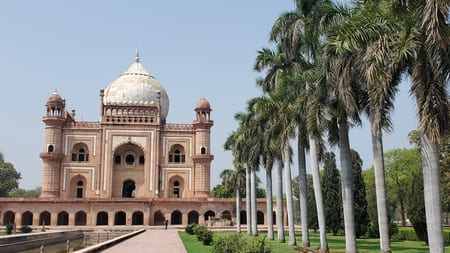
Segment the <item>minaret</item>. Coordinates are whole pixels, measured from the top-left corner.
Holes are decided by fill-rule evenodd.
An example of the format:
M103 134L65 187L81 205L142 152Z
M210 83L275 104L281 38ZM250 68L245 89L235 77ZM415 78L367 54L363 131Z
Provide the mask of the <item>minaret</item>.
M65 112L65 100L60 97L55 91L47 101L46 107L47 113L42 119L45 124L45 140L44 151L40 155L43 161L43 174L41 194L40 198L49 197L59 197L59 185L61 162L64 156L62 148L62 131L65 120L64 114Z
M197 103L195 108L196 116L196 120L193 121L193 125L195 130L195 148L193 157L195 170L194 179L194 197L210 197L210 168L211 162L214 158L210 151L210 129L213 125L213 121L210 120L210 114L211 110L209 102L205 98L201 98Z

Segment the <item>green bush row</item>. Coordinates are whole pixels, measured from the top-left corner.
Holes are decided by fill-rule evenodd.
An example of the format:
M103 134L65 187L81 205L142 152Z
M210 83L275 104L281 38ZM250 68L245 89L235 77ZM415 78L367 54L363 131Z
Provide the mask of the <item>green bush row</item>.
M185 232L191 235L194 235L195 234L195 230L198 225L199 224L193 223L189 224L188 224L185 229Z
M244 237L240 234L230 234L232 235L225 236L218 239L213 243L213 253L270 253L272 250L269 245L266 245L266 237L260 238L252 238Z
M10 223L6 225L6 234L12 234L13 228L14 230L14 225Z
M23 225L19 230L23 233L28 233L32 232L32 228L31 227L27 225ZM14 227L14 225L12 224L7 224L6 227L6 234L12 234Z
M393 239L398 240L399 240L420 241L417 236L414 229L412 228L403 228L399 229L398 233L393 236ZM446 230L443 231L444 237L444 242L446 245L450 245L450 231Z
M198 240L203 242L204 245L211 245L213 240L212 238L213 232L209 230L204 226L199 226L198 224L192 223L188 225L187 225L185 229L185 231L189 234L193 235L195 234Z

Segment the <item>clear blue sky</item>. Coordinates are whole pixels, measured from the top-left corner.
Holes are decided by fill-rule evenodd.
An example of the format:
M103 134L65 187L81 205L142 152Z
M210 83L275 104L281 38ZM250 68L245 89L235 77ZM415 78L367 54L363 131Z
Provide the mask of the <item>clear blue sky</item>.
M55 89L66 99L68 109L75 108L77 112L77 120L97 121L99 117L99 90L106 87L134 61L135 48L139 48L142 64L165 88L170 98L170 108L167 121L171 123L190 123L194 118L194 106L199 98L206 97L212 105L212 118L215 124L212 130L212 152L216 158L212 164L212 187L221 181L218 176L221 170L232 167L231 154L223 150L223 144L226 138L237 126L232 115L244 109L246 101L261 94L255 85L255 79L261 75L252 69L257 50L264 46L269 46L268 34L274 21L283 12L294 8L293 0L212 1L208 0L188 1L153 1L0 1L0 8L0 116L0 152L22 173L21 188L40 186L42 177L42 162L38 154L43 151L44 125L40 118L44 115L46 100ZM408 94L409 85L404 82L397 100L394 121L394 132L385 138L385 150L408 146L407 133L416 127L414 104ZM372 165L370 137L367 120L362 127L351 131L351 146L361 154L365 168ZM293 175L297 175L297 164L292 167Z

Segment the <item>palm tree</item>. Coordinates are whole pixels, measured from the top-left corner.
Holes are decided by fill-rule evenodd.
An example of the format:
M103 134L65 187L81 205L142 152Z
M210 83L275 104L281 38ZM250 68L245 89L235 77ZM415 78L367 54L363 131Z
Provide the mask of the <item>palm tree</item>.
M225 150L230 150L232 151L236 161L242 164L245 164L248 146L245 141L248 140L244 124L245 118L248 116L242 113L235 114L235 119L239 121L239 126L237 130L232 133L227 139L224 145ZM251 219L251 203L250 198L251 200L250 179L250 172L248 166L245 170L246 174L246 183L245 181L246 189L246 214L247 232L248 236L252 234Z
M234 189L236 196L236 232L239 233L241 232L240 209L241 211L241 196L242 186L245 185L245 170L241 164L234 160L234 165L235 169L233 170L228 169L221 172L220 176L224 181L226 190Z
M380 252L390 252L389 233L386 199L385 175L382 140L382 130L391 130L390 114L393 109L393 102L401 74L401 64L395 57L393 50L399 36L395 29L397 25L393 21L378 3L368 1L356 5L348 16L348 10L333 6L332 14L345 16L342 23L330 25L328 36L328 49L341 55L358 53L357 62L355 69L360 72L360 77L368 93L366 109L371 127L372 145L372 150L374 161L378 222L380 234Z
M411 93L415 95L422 142L422 154L424 181L424 193L425 197L428 233L431 252L443 252L442 210L439 189L439 167L438 148L440 137L444 130L448 128L448 113L449 109L448 94L445 87L448 83L450 70L449 46L450 40L450 29L448 22L450 2L446 1L433 0L429 1L411 1L407 3L402 1L396 1L390 2L389 8L379 10L386 11L396 19L379 22L385 16L379 15L376 19L378 24L388 24L388 32L385 27L378 32L377 26L365 26L365 32L370 31L376 35L374 40L370 43L365 56L368 65L364 71L368 86L369 98L369 118L371 122L375 157L376 153L382 153L381 133L380 129L386 118L385 111L389 110L393 99L393 94L402 69L406 69L412 77ZM377 166L382 158L375 159L375 170L382 165ZM378 175L383 171L378 168ZM370 20L365 12L366 20ZM383 13L377 10L377 14Z
M262 141L264 132L262 129L261 124L255 116L252 106L252 101L249 100L246 113L237 114L235 118L239 120L240 126L243 130L244 141L243 144L242 161L246 163L247 167L247 174L251 178L247 182L247 191L250 192L250 206L251 216L250 223L251 235L256 236L258 235L257 224L257 218L256 181L256 172L259 168L260 156L262 152ZM247 208L249 205L247 201Z
M273 221L273 214L272 181L272 172L274 160L274 158L271 151L270 146L265 143L263 147L264 147L264 149L262 157L262 162L265 168L266 176L266 203L267 217L268 235L268 240L274 240Z
M415 95L421 140L421 146L423 170L425 206L430 252L444 252L444 246L442 220L442 209L440 187L439 142L443 133L449 126L449 101L446 87L449 83L450 63L450 28L448 24L450 3L444 0L431 0L427 1L413 1L416 5L410 14L416 21L416 27L419 32L414 56L410 63L409 69L412 79L411 93ZM404 4L399 1L398 4Z
M296 0L296 8L294 11L285 13L280 16L272 28L271 36L271 40L281 43L284 46L288 56L293 61L298 61L298 59L304 59L304 65L308 70L315 61L315 51L320 46L319 37L320 33L317 23L321 16L321 7L328 0L306 0L308 1ZM328 245L326 237L325 218L323 208L323 201L320 183L318 163L317 145L316 141L317 137L313 135L312 129L307 129L308 138L310 149L311 169L313 173L314 183L314 191L316 199L320 232L321 251L328 251ZM303 246L309 246L309 238L307 234L302 233L302 242ZM307 190L303 187L300 191L302 193L301 198L301 203L305 203L304 199ZM299 149L299 153L298 158L304 157L300 153L305 151ZM306 82L306 91L311 85L311 83ZM300 175L303 175L302 168L299 167ZM302 217L307 217L307 213L302 213ZM300 185L304 184L304 177L300 177L303 181ZM299 166L303 164L299 159Z
M289 140L295 136L295 125L291 120L291 116L287 108L288 104L284 99L286 94L282 92L281 86L269 94L269 97L261 97L255 101L255 111L261 115L265 121L269 121L268 126L268 133L271 138L279 140L277 142L279 150L282 150L281 157L285 173L285 186L287 211L288 215L289 239L289 245L296 245L294 226L293 208L292 187L290 166L291 158L291 150L289 144Z

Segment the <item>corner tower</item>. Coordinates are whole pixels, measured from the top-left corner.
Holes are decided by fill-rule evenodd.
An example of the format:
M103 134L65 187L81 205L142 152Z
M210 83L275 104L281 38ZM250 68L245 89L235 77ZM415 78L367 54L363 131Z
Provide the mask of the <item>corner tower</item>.
M65 100L60 97L55 91L49 98L46 105L46 114L42 119L45 124L45 140L44 151L40 155L43 161L43 177L42 182L41 197L59 197L59 185L61 161L64 157L62 149L62 133L65 120L64 113L65 115Z
M195 197L210 197L210 168L211 162L214 158L210 151L210 130L213 125L213 122L210 118L210 112L212 111L209 102L204 98L202 98L197 102L195 110L196 114L196 119L192 122L195 130L195 150L193 158L194 162L195 171L194 194Z

